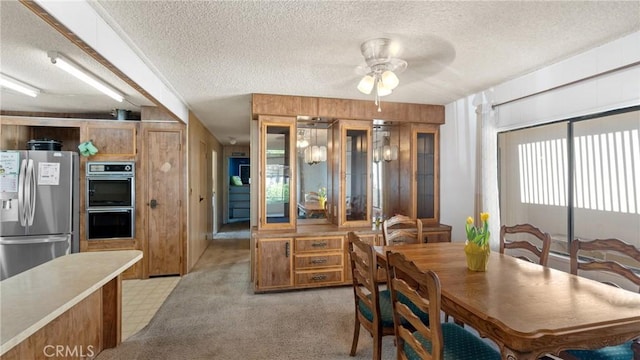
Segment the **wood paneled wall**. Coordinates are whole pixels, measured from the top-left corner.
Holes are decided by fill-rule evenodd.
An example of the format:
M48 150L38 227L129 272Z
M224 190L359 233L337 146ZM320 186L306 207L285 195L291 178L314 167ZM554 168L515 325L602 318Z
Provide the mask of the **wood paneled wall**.
M223 183L222 178L224 162L223 157L223 148L219 141L208 130L194 114L190 113L188 128L188 199L189 205L187 255L187 271L192 268L205 250L213 232L213 218L212 189L213 185L212 174L212 151L216 151L217 157L217 167L216 172L218 181L216 183L216 215L218 224L222 224L223 192Z

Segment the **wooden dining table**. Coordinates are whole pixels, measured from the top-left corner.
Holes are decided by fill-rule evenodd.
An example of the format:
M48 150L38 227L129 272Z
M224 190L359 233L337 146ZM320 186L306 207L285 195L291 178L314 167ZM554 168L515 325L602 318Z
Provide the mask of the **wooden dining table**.
M620 344L640 336L640 294L617 288L592 280L491 251L487 272L475 272L467 269L463 243L418 244L374 247L379 265L386 266L386 252L390 251L404 254L407 259L414 262L421 270L433 270L441 281L442 310L456 319L476 329L481 336L491 339L500 347L503 359L535 359L547 353L556 354L565 349L591 349ZM640 353L636 352L633 359L640 359Z

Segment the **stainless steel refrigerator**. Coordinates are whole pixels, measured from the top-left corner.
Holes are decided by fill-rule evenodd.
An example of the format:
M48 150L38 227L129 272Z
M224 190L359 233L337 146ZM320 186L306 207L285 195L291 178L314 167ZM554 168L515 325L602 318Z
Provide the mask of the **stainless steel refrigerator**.
M0 281L60 256L79 251L79 189L79 169L77 153L66 151L36 151L0 150L0 201L2 206L0 210Z

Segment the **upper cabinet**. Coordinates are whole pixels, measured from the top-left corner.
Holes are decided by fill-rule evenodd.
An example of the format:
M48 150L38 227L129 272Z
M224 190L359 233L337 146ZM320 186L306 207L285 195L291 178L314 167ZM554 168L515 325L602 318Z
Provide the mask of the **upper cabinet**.
M425 225L438 225L439 219L439 127L434 125L414 124L405 124L400 129L400 163L399 192L400 204L403 204L404 213L411 217L421 219Z
M339 139L334 145L335 156L337 157L337 176L334 175L334 199L337 199L337 225L342 226L365 226L370 224L371 210L371 182L372 144L371 140L372 128L372 121L346 120L339 120L334 129L334 139Z
M119 160L129 158L134 159L137 153L136 142L136 137L138 126L138 122L126 122L122 121L118 122L110 121L112 122L98 123L94 124L90 122L85 128L85 133L82 138L83 141L91 140L92 142L100 151L91 160L111 159L115 158Z
M398 213L421 219L424 225L438 227L440 218L439 202L439 127L444 121L444 107L434 105L386 103L381 113L371 112L376 108L371 101L302 97L296 96L253 94L252 110L259 123L259 229L293 229L304 224L326 224L347 228L370 227L373 217L387 218Z
M296 225L296 213L297 209L296 192L292 185L296 183L296 117L260 116L259 121L260 136L259 167L259 229L293 229Z

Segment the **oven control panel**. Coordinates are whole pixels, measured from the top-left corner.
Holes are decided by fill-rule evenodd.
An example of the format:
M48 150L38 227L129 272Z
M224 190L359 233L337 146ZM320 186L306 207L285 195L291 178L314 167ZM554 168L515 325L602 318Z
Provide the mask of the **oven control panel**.
M112 175L133 176L135 171L135 162L87 162L86 172L87 176L106 175Z

